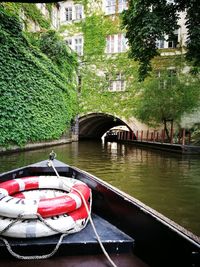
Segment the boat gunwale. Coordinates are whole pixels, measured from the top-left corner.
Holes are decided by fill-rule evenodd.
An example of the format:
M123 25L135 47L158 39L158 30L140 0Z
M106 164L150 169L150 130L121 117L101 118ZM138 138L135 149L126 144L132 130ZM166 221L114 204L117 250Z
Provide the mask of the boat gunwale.
M126 200L135 205L141 210L146 213L153 217L158 221L164 224L172 230L179 234L180 234L189 241L200 248L200 237L199 237L190 231L185 228L154 209L148 206L139 200L110 184L94 175L86 171L74 166L68 166L71 167L71 168L84 173L91 178L92 178L98 181L99 183L104 185L112 190Z

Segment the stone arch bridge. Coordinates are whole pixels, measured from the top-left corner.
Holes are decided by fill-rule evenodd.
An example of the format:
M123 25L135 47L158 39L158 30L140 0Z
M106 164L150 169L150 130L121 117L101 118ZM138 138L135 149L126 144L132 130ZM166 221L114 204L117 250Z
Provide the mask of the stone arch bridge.
M147 129L147 126L141 123L134 118L132 118L128 120L104 113L91 113L81 116L79 116L78 121L78 135L80 140L87 139L91 139L96 140L101 139L104 133L105 133L110 129L113 127L120 126L126 126L129 130L134 132Z

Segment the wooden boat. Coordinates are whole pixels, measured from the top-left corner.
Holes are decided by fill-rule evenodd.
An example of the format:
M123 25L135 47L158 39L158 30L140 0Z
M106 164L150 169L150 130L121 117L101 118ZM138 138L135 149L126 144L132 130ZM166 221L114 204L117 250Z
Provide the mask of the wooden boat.
M113 266L124 267L170 267L174 266L179 267L200 267L200 239L193 234L139 201L96 177L82 170L51 158L54 167L49 166L49 160L45 160L37 163L7 172L0 175L0 183L8 180L30 176L46 175L55 176L55 171L61 176L71 177L87 184L92 189L92 221L95 227L94 230L90 221L82 231L64 237L55 254L51 257L51 252L59 242L60 233L49 237L31 238L6 238L10 245L10 247L2 241L2 236L0 236L0 266L8 267L13 266L34 266L47 267L58 266L62 267L66 266L70 267L74 266L89 267ZM17 259L7 250L10 248L18 255L28 256L21 259ZM43 260L42 256L50 254L48 258ZM98 241L94 231L96 230L100 240ZM33 256L32 261L27 257ZM102 249L101 244L105 250Z

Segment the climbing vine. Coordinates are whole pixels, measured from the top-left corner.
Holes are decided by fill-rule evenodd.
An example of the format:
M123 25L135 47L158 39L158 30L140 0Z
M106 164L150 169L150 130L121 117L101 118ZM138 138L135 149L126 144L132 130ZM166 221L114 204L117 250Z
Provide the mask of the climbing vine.
M17 144L22 145L31 141L46 140L59 138L69 125L70 121L77 113L82 114L92 112L99 112L108 113L121 118L130 118L137 115L138 103L142 92L151 87L157 79L157 73L170 67L175 68L178 72L185 67L185 61L181 54L176 56L155 57L152 61L153 70L150 78L143 82L138 82L138 64L128 57L128 51L114 54L106 54L106 36L123 33L121 26L121 15L111 16L106 16L102 11L101 1L75 0L77 4L83 4L86 17L82 20L71 24L63 25L60 29L60 33L64 34L66 30L69 36L83 34L84 46L84 55L80 57L79 71L81 78L81 91L78 96L79 108L77 104L77 96L75 91L76 83L75 73L77 66L76 56L66 47L65 43L58 33L49 29L49 21L44 18L38 9L32 4L6 3L0 5L0 41L1 45L0 58L0 86L1 90L0 99L0 111L2 115L0 119L0 145L7 146L11 144ZM20 21L19 14L23 11L25 15L40 26L41 32L31 33L27 31L22 31L22 23L26 21ZM109 90L112 82L118 80L119 73L125 89L118 92ZM96 9L92 9L93 1ZM51 4L48 8L51 13Z
M4 3L2 3L1 6L4 7L9 13L14 15L18 17L21 22L23 22L26 29L29 27L30 21L37 23L42 29L50 29L51 24L50 23L50 19L43 16L43 15L39 9L38 9L34 3L18 3L12 2L14 3L6 2ZM51 9L52 4L47 5L49 12ZM24 20L20 15L20 14L23 14Z
M40 27L45 29L49 29L51 24L49 18L44 17L40 11L36 6L35 4L26 3L22 3L21 6L22 10L23 9L25 16L29 18L33 21L39 24Z
M38 45L41 51L45 54L54 62L61 72L65 74L69 81L73 81L74 67L78 66L77 61L77 59L75 53L71 52L61 36L55 31L51 30L44 33L42 33L39 39Z
M11 145L16 144L21 146L28 142L32 142L56 139L60 137L70 125L70 121L76 115L76 93L75 89L76 85L75 77L76 63L75 57L72 61L73 56L69 53L66 60L72 69L67 69L68 77L65 71L59 69L59 64L51 59L51 55L45 56L38 48L34 48L25 37L22 31L22 27L18 17L13 14L11 9L7 10L0 4L0 43L1 47L0 52L0 115L0 145L5 147Z
M61 28L64 33L65 29L72 36L79 33L83 34L84 46L84 54L80 59L82 62L80 72L82 78L81 85L81 92L79 98L79 112L82 114L92 112L102 112L125 118L130 118L137 115L136 111L138 99L141 90L151 85L150 81L142 82L138 82L138 69L139 65L128 57L128 51L126 52L111 54L106 54L106 36L123 33L122 24L122 19L121 14L115 14L115 16L106 16L102 11L102 0L100 6L96 5L96 9L90 14L86 13L85 19L80 22L69 24ZM171 57L167 56L154 58L152 63L153 65L152 79L157 79L153 72L173 66L174 68L179 69L185 65L180 54L179 56ZM109 89L111 82L116 80L120 73L125 85L125 91L110 91ZM94 4L94 1L85 1L77 0L76 3L81 3L84 7L84 11L88 12L90 6Z

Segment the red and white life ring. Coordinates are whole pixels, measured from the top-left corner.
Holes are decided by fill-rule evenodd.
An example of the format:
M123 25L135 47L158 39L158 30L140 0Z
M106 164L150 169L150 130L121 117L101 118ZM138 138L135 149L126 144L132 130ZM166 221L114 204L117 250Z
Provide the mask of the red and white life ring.
M39 214L45 218L63 214L68 213L80 208L82 205L82 200L80 194L81 193L84 198L87 202L90 196L90 188L84 183L78 180L71 178L60 176L61 177L53 176L39 176L37 177L27 177L15 179L4 182L0 184L0 216L12 218L16 218L21 215L25 218L37 218L37 214ZM25 190L38 189L56 189L68 192L66 195L53 198L43 199L25 199L14 197L12 195Z
M18 238L36 238L49 236L54 235L60 233L66 233L70 234L78 232L82 230L86 225L87 220L88 216L88 212L83 204L80 208L72 212L58 216L55 216L45 219L45 223L37 219L33 219L17 220L13 225L13 218L0 217L0 232L7 228L7 230L1 234L4 236ZM90 206L88 203L88 208L90 212ZM57 229L59 231L54 231L53 229ZM9 228L8 226L12 224Z
M49 203L58 204L61 197L67 201L72 191L72 194L74 190L78 195L77 191L80 192L86 201L80 205L80 200L73 211L60 215L52 216L44 219L45 223L34 217L32 212L28 218L28 213L19 213L28 219L17 219L17 221L13 218L6 216L0 216L0 231L4 237L5 236L19 238L34 238L54 235L58 233L75 233L81 231L86 225L88 217L88 211L91 212L91 206L88 201L90 192L90 189L83 183L77 180L71 178L61 177L58 178L53 176L41 176L39 177L29 177L8 181L0 184L0 199L5 203L14 202L8 213L12 212L12 216L14 212L13 209L19 205L29 205L28 199L32 202L35 201L39 204L45 201L44 209L50 208ZM77 195L73 199L77 200ZM86 209L85 204L87 204L88 209ZM5 214L5 210L3 210L2 214ZM51 209L49 214L53 214ZM17 212L21 211L18 207ZM55 208L53 212L55 214L56 210ZM9 196L13 194L13 197ZM2 208L0 204L0 210ZM62 199L61 203L63 203ZM16 205L16 201L18 201ZM52 189L45 189L50 188Z

